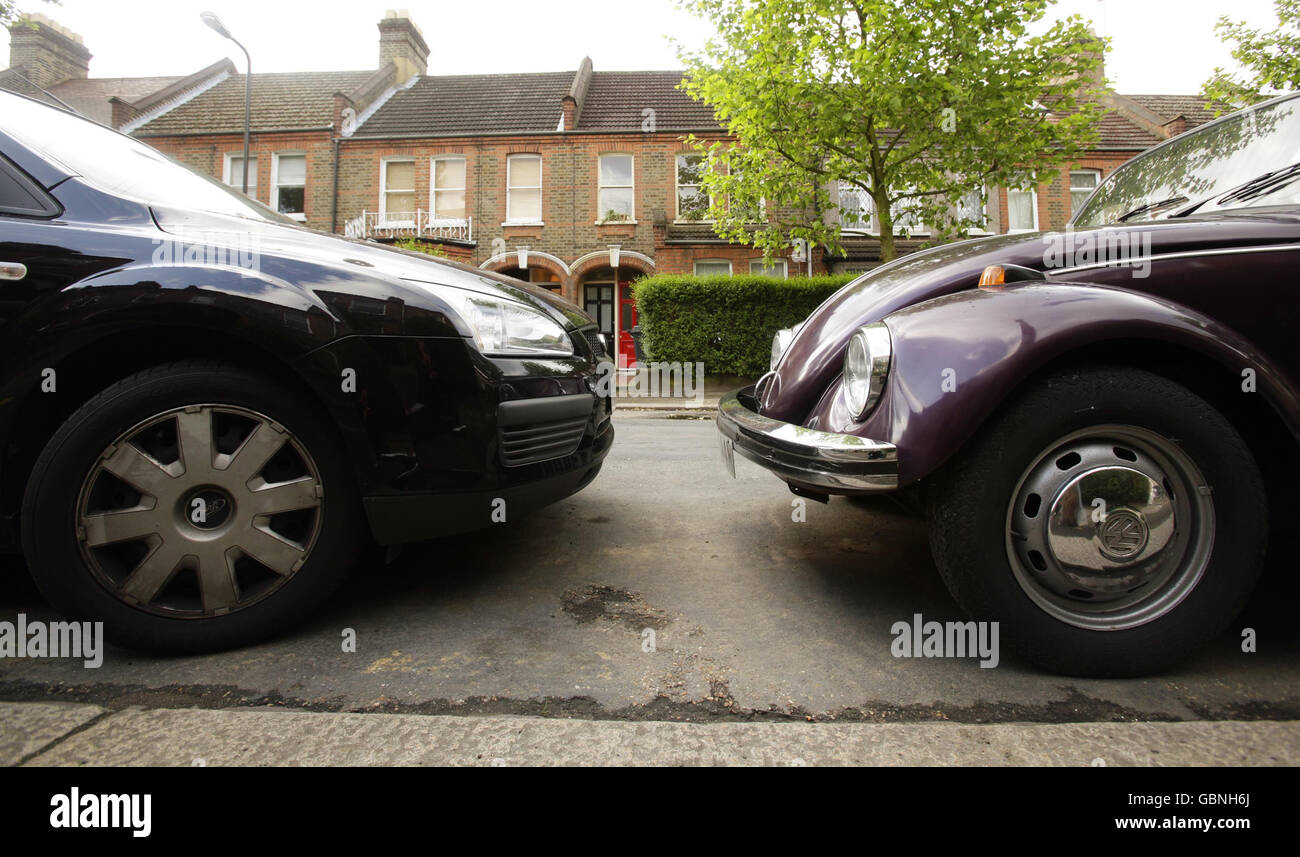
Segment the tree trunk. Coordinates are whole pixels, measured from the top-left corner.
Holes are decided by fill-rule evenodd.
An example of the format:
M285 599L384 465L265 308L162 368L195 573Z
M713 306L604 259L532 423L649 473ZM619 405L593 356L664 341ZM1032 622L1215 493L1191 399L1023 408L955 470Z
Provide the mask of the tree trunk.
M890 201L886 194L873 195L879 230L880 252L880 259L882 263L892 261L896 256L892 211L890 207Z

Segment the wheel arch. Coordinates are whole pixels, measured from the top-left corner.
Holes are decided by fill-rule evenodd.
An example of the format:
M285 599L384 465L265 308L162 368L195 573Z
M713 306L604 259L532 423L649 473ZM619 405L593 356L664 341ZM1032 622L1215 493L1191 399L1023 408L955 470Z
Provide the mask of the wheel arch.
M992 418L1038 380L1072 365L1091 364L1145 369L1186 386L1222 412L1250 444L1263 470L1271 468L1270 453L1289 460L1300 454L1300 401L1286 374L1240 334L1179 305L1147 295L1100 287L1053 284L997 292L962 292L911 307L886 319L894 341L894 359L884 403L855 433L897 443L904 484L925 480L965 449ZM823 401L832 422L843 418L837 410L838 393Z
M1 542L9 548L17 548L17 521L27 480L44 445L62 423L92 397L110 385L140 371L163 364L193 359L216 361L257 372L299 393L325 414L331 411L313 384L281 355L252 339L226 329L218 330L207 326L183 324L156 324L111 332L82 343L47 363L55 373L57 395L42 394L40 373L33 374L31 383L7 418L4 465L0 472L0 519L6 522Z

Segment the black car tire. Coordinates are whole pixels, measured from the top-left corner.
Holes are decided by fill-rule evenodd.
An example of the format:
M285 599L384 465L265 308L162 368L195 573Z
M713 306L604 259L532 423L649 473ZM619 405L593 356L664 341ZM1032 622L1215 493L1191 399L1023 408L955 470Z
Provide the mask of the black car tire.
M354 480L331 424L320 408L298 391L241 368L219 363L186 361L149 368L112 385L78 408L54 434L37 460L25 492L22 521L23 545L31 575L53 607L74 619L103 621L107 638L126 647L163 654L188 654L242 646L281 632L305 617L336 588L352 567L360 544L359 507ZM165 455L142 465L148 473L131 481L162 486L152 495L115 476L128 459L139 468L145 441L162 449L172 442L185 481L220 473L232 486L228 502L217 489L181 486L171 474L161 477L154 467ZM154 523L133 525L134 529L158 528L156 534L122 540L103 534L102 497L123 493L129 498L107 512L121 519L146 505ZM144 595L157 581L131 578L149 560L159 570L192 546L196 553L181 557L155 595ZM198 504L186 496L210 497L213 516L196 525L177 510ZM227 470L203 469L201 452ZM182 426L208 426L207 439L194 427L182 436ZM251 551L224 545L245 540ZM126 437L146 425L128 444ZM109 571L120 562L116 579Z
M1224 631L1245 605L1262 569L1268 533L1266 495L1255 459L1231 424L1199 396L1160 375L1127 368L1084 367L1053 374L1016 399L989 422L930 487L928 516L932 553L946 585L960 606L976 620L999 621L1001 637L1028 660L1053 671L1077 676L1118 677L1143 675L1167 669ZM1184 544L1183 552L1167 562L1169 581L1142 583L1131 590L1112 587L1114 570L1087 580L1112 589L1056 591L1049 585L1060 581L1038 568L1060 569L1056 555L1023 563L1027 544L1038 538L1038 515L1055 516L1056 507L1038 509L1026 486L1054 478L1051 471L1093 466L1075 461L1076 449L1103 459L1114 436L1113 455L1124 455L1121 465L1140 456L1166 462L1174 473L1147 497L1166 504L1175 523L1164 551ZM1062 489L1057 502L1071 504L1063 519L1083 522L1088 493L1081 487L1070 496ZM1104 535L1093 517L1098 546L1115 537L1120 549L1133 549L1119 537ZM1094 603L1099 592L1115 601ZM1072 560L1085 555L1061 551ZM1149 525L1146 544L1157 530Z

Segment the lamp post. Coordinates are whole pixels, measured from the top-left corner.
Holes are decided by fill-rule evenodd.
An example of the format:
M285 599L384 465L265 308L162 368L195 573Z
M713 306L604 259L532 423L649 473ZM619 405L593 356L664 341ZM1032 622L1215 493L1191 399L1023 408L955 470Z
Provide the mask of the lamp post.
M251 58L247 50L227 29L216 14L210 11L200 13L201 20L209 27L223 37L232 41L244 52L246 59L245 92L245 110L243 140L243 169L242 192L247 195L248 187L249 151L251 108Z

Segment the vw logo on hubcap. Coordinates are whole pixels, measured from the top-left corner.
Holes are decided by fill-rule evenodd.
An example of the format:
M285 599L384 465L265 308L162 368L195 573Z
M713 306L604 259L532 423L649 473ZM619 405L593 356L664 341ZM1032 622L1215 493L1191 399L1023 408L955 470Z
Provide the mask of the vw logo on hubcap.
M1099 525L1098 532L1101 552L1110 559L1120 561L1129 559L1140 553L1147 544L1148 536L1148 528L1138 513L1127 509L1116 509L1108 513L1104 522Z

